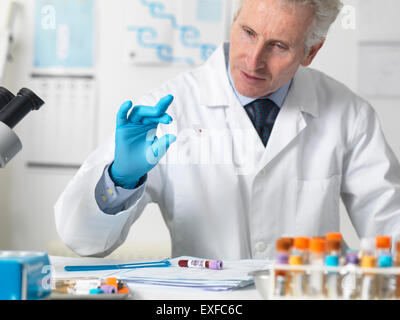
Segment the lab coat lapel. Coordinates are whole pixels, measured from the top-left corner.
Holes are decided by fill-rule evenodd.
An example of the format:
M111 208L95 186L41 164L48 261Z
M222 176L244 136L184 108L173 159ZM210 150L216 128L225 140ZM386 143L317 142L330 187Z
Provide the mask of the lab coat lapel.
M233 93L230 104L230 107L226 109L226 121L232 136L233 146L232 155L233 153L233 159L236 169L236 173L242 175L254 174L265 152L265 148L251 120L243 107L238 100L235 94Z
M304 72L304 68L300 67L295 76L284 103L275 123L273 130L266 148L265 148L245 110L240 104L229 82L226 67L229 43L220 46L217 50L201 68L201 81L200 104L211 109L225 109L226 126L232 136L233 148L232 153L234 162L238 168L238 174L247 174L252 173L256 174L261 171L274 159L291 144L295 142L300 133L308 126L304 114L307 113L314 117L319 117L316 89L311 85L313 82L310 73Z
M265 148L244 108L240 103L229 82L226 63L228 56L229 43L226 43L214 53L203 67L202 74L200 101L201 105L208 107L209 110L224 110L225 122L225 128L229 133L232 143L232 160L238 175L249 174L253 174L265 151Z
M318 117L319 113L315 88L310 85L312 82L304 71L304 67L300 67L294 78L293 82L283 105L275 123L273 130L262 158L259 164L258 172L262 170L283 151L293 143L296 143L296 139L307 126L305 114L309 114L313 117Z

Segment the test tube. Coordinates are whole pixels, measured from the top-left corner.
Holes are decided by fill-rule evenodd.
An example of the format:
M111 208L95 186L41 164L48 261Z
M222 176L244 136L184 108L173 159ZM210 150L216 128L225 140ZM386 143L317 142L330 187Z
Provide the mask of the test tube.
M294 255L298 255L302 257L302 264L307 265L309 262L309 250L310 238L306 237L295 237L294 240L293 246L293 250L292 254Z
M359 254L359 258L361 262L361 268L376 268L376 239L372 237L366 237L361 239L361 244L360 242L361 249ZM361 279L361 286L360 295L361 299L365 300L369 300L377 298L376 285L376 275L372 272L363 272Z
M392 274L379 274L377 278L377 294L379 299L392 299L395 297L396 287L396 277ZM381 254L378 258L378 268L389 268L393 266L392 256L390 255Z
M294 240L294 238L290 237L281 237L280 240L284 242L286 242L289 247L289 254L290 252L293 248Z
M391 255L391 237L389 236L376 236L375 239L376 248L378 257L381 255Z
M376 250L375 243L375 239L371 237L364 237L366 238L362 238L360 244L361 249L359 253L360 262L363 256L376 256Z
M361 283L361 299L366 300L371 300L376 298L377 296L376 285L376 278L374 273L372 272L367 272L369 271L363 273ZM371 255L363 255L361 259L361 267L364 268L375 268L376 266L376 257Z
M338 271L327 271L327 273L325 281L325 296L329 299L335 299L335 300L339 299L341 295L340 284L340 275ZM328 267L339 267L339 255L333 254L329 254L325 256L325 265Z
M331 255L339 257L340 256L341 248L341 241L337 239L327 239L326 244L326 251L328 255Z
M276 245L277 254L276 259L276 264L281 265L287 265L289 261L289 257L290 251L292 245L292 241L289 241L288 238L282 238L277 240ZM274 295L280 297L285 296L288 292L289 283L288 272L283 270L275 269L275 278Z
M301 270L296 270L294 269L291 273L290 281L291 279L290 288L290 292L289 294L293 297L299 298L303 297L306 290L306 283L305 272ZM303 261L303 257L300 255L291 255L289 259L289 265L294 266L299 266L304 264Z
M338 233L327 234L327 239L326 244L327 250L327 254L325 257L325 265L328 267L339 267L339 261L341 246L341 234L337 237ZM326 276L325 283L325 296L329 299L337 299L341 296L340 287L340 274L336 271L328 271Z
M394 299L396 295L396 279L395 275L388 273L390 274L380 274L378 280L378 297L381 299ZM393 266L393 262L392 257L391 255L380 255L378 259L378 267L383 268L389 268Z
M346 273L343 277L342 284L342 296L344 300L356 300L359 295L359 278L356 270L359 264L358 251L354 250L348 249L346 253Z
M325 238L327 241L332 240L336 240L340 242L340 244L342 244L342 240L343 238L341 233L339 232L329 232L328 234L327 232Z
M308 290L308 295L315 297L320 297L323 295L324 287L324 275L322 269L324 265L324 261L326 246L326 240L320 237L313 237L310 242L310 249L309 247L310 254L310 265L317 267L317 269L321 268L321 270L314 270L310 271Z
M341 256L342 252L342 248L343 238L341 233L339 232L329 232L328 234L327 232L325 238L327 242L327 253L330 254L330 250L332 250L332 248L330 248L329 243L330 242L338 243L338 246L337 244L338 249L334 249L338 251L337 253L339 256L339 264L344 264L344 261L343 261Z
M391 252L391 236L376 236L375 240L378 259L378 268L388 268L393 266L393 262ZM377 274L377 294L379 299L390 299L394 298L395 294L395 283L396 279L393 275L387 274Z

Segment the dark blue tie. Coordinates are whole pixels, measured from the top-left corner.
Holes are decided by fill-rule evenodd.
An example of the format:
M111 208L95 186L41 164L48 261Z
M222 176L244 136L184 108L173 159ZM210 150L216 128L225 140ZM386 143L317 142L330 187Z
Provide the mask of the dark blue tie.
M249 115L265 147L266 146L270 137L271 133L277 117L279 113L280 109L272 100L268 99L258 99L246 106L245 107L246 111Z

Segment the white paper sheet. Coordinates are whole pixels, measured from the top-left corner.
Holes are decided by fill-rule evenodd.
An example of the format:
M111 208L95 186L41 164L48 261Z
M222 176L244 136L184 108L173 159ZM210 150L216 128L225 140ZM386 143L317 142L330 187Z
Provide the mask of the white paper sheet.
M195 268L184 268L178 266L178 261L182 259L201 259L193 257L180 257L170 260L172 266L168 268L150 268L129 270L120 272L116 276L120 279L130 282L134 282L161 285L183 287L192 287L202 288L208 290L231 290L253 284L253 278L248 274L252 271L265 269L269 266L270 262L266 260L233 260L223 261L223 270L215 270Z
M182 259L201 259L194 257L188 257L184 256L170 260L172 266L164 268L147 268L124 270L114 270L75 272L64 272L64 265L90 265L97 264L102 265L131 263L126 261L121 261L102 259L78 259L72 263L71 258L64 259L52 256L51 260L54 267L54 273L53 278L60 279L83 277L98 277L102 278L112 276L124 281L144 284L169 286L185 288L196 288L214 291L223 291L236 289L253 284L253 277L248 275L250 272L263 269L267 269L271 262L267 260L229 260L223 261L223 270L215 270L195 268L184 268L178 266L178 261Z

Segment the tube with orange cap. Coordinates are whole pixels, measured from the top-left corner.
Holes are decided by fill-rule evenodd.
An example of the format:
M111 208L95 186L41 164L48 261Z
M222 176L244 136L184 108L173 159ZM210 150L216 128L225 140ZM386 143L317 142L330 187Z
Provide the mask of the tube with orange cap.
M340 256L341 254L343 238L341 233L339 232L329 232L328 234L327 232L325 238L327 242L327 253ZM331 248L330 243L335 243L334 247L332 247Z
M310 249L309 247L310 255L310 265L314 266L322 270L314 270L310 271L308 293L311 296L318 297L322 297L324 289L324 275L322 269L324 265L324 260L326 248L326 240L320 237L313 237L310 241Z
M389 236L385 236L379 235L375 237L375 244L377 252L377 255L378 257L382 255L391 255L391 237Z
M330 232L326 233L326 237L325 235L326 240L339 240L341 243L343 238L341 233L339 232Z
M391 253L391 236L376 236L375 240L377 252L378 266L380 268L388 268L393 266L393 261ZM379 299L391 299L395 297L396 283L396 279L394 275L388 274L378 274L376 278L377 284L377 294Z
M289 264L293 266L298 265L307 265L309 262L309 251L310 237L302 237L298 236L293 238L293 247L291 255L289 259ZM298 270L294 270L291 275L291 280L290 291L292 296L300 298L304 296L307 291L307 276L305 272Z
M339 258L341 250L341 241L337 239L327 239L326 244L326 252L328 255L335 256Z
M341 295L341 277L339 271L328 271L325 277L325 296L329 299L338 299ZM341 249L341 240L336 238L330 238L328 235L327 240L327 251L326 249L327 254L325 257L325 265L328 267L338 268L340 263L339 262L340 253Z
M309 252L310 238L306 237L295 237L293 243L293 247L292 254L298 256L296 255L301 256L302 260L302 264L307 265L309 262Z
M289 237L282 237L278 240L285 243L285 248L288 247L288 251L290 255L291 250L293 249L294 239L295 238Z

